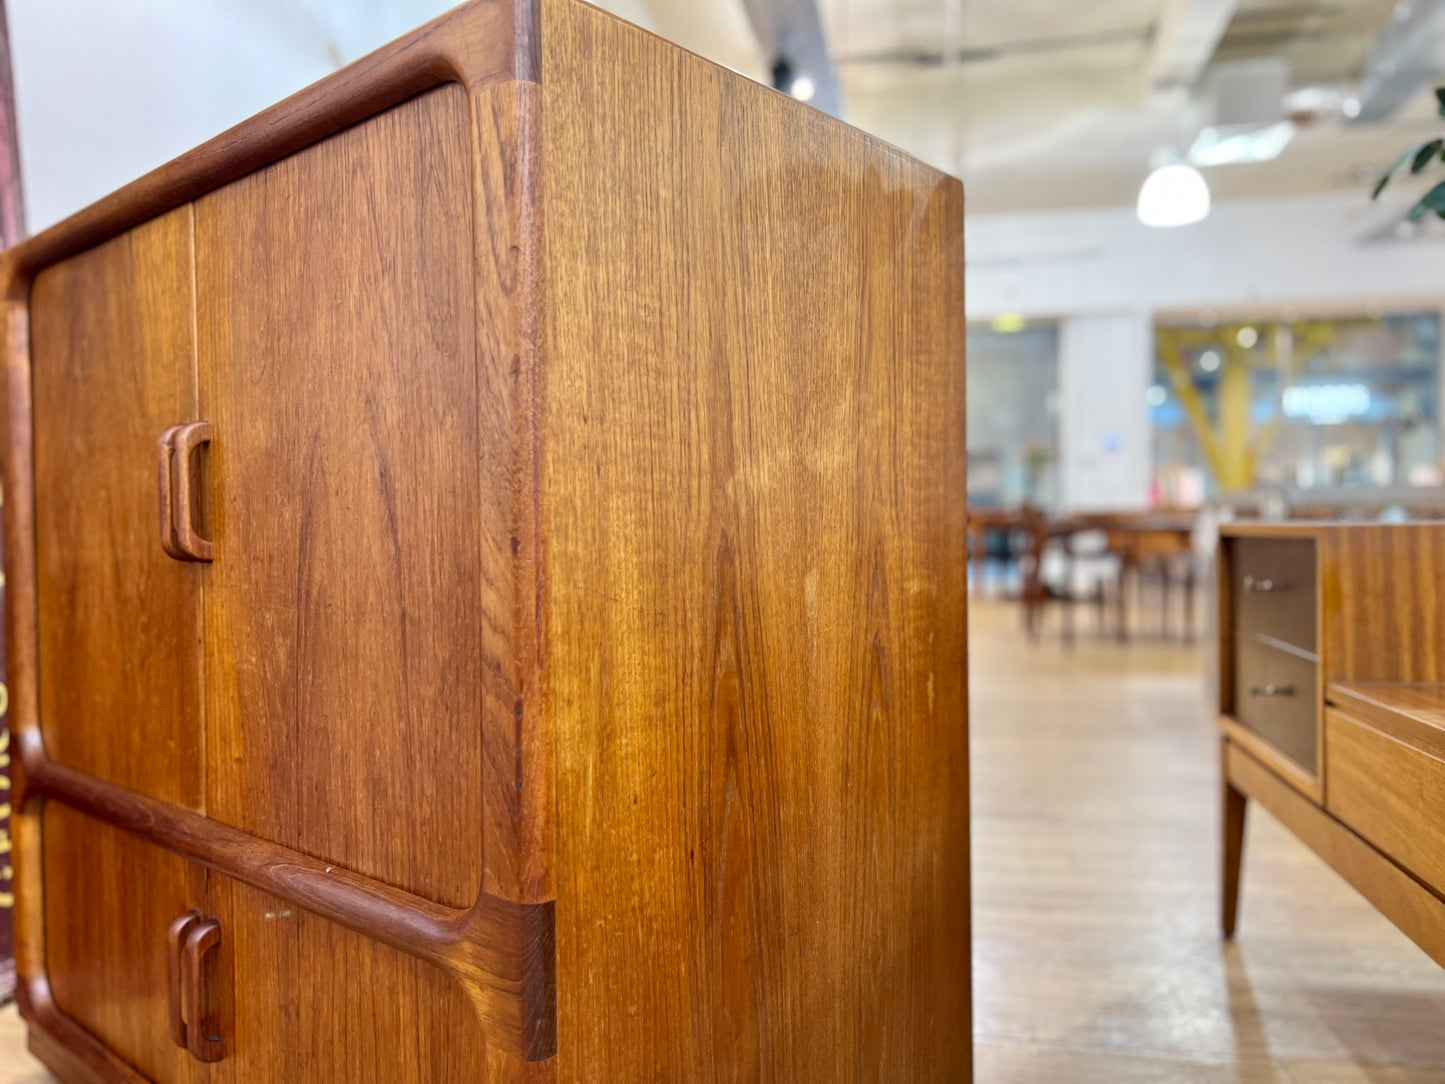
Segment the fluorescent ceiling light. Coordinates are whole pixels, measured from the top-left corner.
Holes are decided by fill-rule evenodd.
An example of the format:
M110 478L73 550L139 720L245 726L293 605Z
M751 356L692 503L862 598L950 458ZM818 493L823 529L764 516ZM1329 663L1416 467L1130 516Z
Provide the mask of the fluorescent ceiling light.
M1200 221L1209 215L1210 208L1210 193L1204 178L1193 166L1183 163L1172 163L1153 170L1145 180L1140 190L1136 209L1139 220L1146 225L1154 227L1171 227L1187 225Z
M1199 134L1188 154L1189 161L1196 166L1213 166L1237 163L1267 161L1278 157L1295 133L1295 126L1291 121L1285 120L1276 123L1263 125L1231 125L1206 127Z

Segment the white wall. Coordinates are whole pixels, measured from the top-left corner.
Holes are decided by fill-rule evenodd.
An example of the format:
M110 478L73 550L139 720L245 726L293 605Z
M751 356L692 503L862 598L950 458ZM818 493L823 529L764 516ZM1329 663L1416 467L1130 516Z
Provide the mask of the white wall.
M1371 206L1364 191L1222 203L1201 223L1177 229L1153 229L1139 225L1131 207L966 218L967 298L969 319L987 319L1004 311L1060 320L1060 497L1065 509L1141 508L1148 503L1153 454L1145 394L1154 374L1152 323L1161 316L1204 317L1359 314L1388 309L1438 310L1445 295L1445 232L1434 222L1416 239L1400 239L1393 230L1403 209Z
M1445 296L1445 239L1398 241L1389 232L1390 213L1369 203L1365 191L1220 203L1203 223L1175 229L1152 229L1139 224L1131 207L966 218L969 316L978 319L1006 311L1048 317L1129 309L1189 311L1353 306L1358 313L1370 302L1415 302Z
M1059 331L1059 371L1060 391L1059 448L1061 504L1068 511L1136 509L1148 507L1151 469L1151 441L1146 392L1152 380L1153 364L1152 324L1148 312L1138 311L1072 316L1061 321Z
M22 169L30 232L40 230L455 5L456 0L120 0L8 0ZM645 0L603 0L602 6L652 29L656 28Z

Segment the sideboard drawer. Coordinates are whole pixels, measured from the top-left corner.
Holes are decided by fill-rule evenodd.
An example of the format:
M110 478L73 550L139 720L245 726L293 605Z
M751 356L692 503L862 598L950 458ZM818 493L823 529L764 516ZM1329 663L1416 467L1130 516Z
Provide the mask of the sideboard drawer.
M1231 541L1230 579L1235 628L1264 635L1311 653L1317 653L1316 578L1316 554L1314 541L1309 539L1264 538L1236 538Z
M1316 753L1319 703L1317 664L1299 656L1259 642L1245 635L1236 638L1237 651L1234 696L1234 718L1294 760L1311 773L1317 772Z
M1327 766L1326 771L1326 807L1330 813L1435 890L1445 893L1445 761L1337 710L1326 709Z

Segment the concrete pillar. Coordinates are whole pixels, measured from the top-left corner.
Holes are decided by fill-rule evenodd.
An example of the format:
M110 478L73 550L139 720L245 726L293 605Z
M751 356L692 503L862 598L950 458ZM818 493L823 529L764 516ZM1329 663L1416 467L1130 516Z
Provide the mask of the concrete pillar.
M1148 508L1152 468L1152 440L1146 394L1154 378L1153 324L1149 312L1131 312L1069 317L1060 322L1059 339L1061 504L1066 511L1130 510Z

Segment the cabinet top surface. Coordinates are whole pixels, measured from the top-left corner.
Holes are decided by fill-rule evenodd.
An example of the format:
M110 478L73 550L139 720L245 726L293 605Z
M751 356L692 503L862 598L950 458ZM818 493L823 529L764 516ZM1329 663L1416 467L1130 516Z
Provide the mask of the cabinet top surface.
M1372 709L1372 713L1381 713L1396 716L1433 727L1445 734L1445 684L1436 683L1389 682L1330 682L1326 696L1332 703L1347 709Z
M292 154L438 85L454 81L470 88L508 79L545 85L540 58L543 6L535 0L470 0L316 82L114 192L46 230L0 254L0 285L8 296L19 296L34 273ZM888 145L804 104L782 95L793 108L812 114L818 124L857 132L858 137L880 147ZM715 69L756 90L759 84L712 64ZM566 0L568 4L590 8L581 0ZM939 171L938 180L959 183ZM901 158L912 158L890 147Z
M1402 523L1388 523L1333 520L1289 521L1275 522L1251 520L1222 523L1219 528L1220 536L1228 538L1314 538L1326 531L1348 531L1353 532L1386 531L1426 527L1445 529L1445 520L1413 520Z

